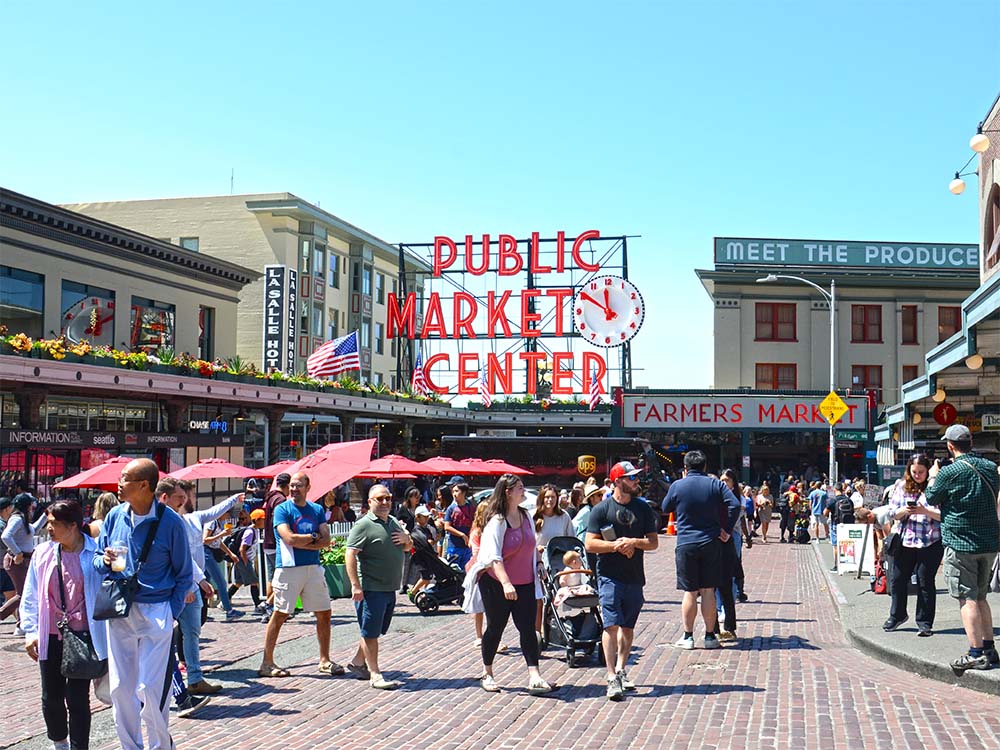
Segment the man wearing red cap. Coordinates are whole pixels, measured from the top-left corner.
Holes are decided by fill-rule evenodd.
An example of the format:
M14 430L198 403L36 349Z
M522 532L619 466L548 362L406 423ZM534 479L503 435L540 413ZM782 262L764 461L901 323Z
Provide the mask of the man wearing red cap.
M644 601L643 588L644 584L643 551L654 551L658 547L657 520L651 507L639 496L638 469L629 462L620 462L612 467L609 477L613 487L612 495L593 508L588 519L585 545L587 552L598 555L597 568L599 595L604 627L602 641L607 670L607 698L613 701L623 701L625 692L635 690L635 685L627 678L626 667L632 644L635 625Z

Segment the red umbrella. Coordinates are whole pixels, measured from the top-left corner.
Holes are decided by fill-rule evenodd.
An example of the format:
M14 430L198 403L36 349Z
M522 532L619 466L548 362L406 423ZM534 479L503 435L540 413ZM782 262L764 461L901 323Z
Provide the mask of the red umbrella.
M372 461L358 476L364 475L368 477L383 478L413 478L417 475L425 472L425 468L422 464L400 455L390 454Z
M288 467L294 464L295 460L287 459L276 462L277 463L254 470L256 476L273 478L280 474L288 471Z
M469 467L459 461L446 457L440 456L436 456L419 463L423 468L422 474L445 476L449 475L460 474Z
M328 444L286 468L287 473L305 472L309 476L310 488L306 498L310 501L317 501L327 492L349 480L368 467L371 462L371 454L375 444L375 439Z
M119 478L125 466L134 459L126 456L119 456L110 459L100 465L84 471L53 485L53 489L68 489L95 488L113 492L117 491ZM166 476L161 471L160 478Z
M228 478L248 478L260 475L257 471L240 466L220 458L209 458L200 460L195 464L182 468L170 473L169 476L178 479L194 480Z
M399 473L387 474L380 472L375 472L365 471L355 475L354 478L375 479L381 479L385 478L394 479L416 479L417 475L406 473Z
M531 471L503 461L499 459L484 460L484 464L493 467L493 473L500 474L508 473L516 475L532 475Z
M482 459L474 458L468 458L457 462L463 466L459 473L468 475L485 476L498 473L504 473L503 471L497 472L495 468L488 465Z

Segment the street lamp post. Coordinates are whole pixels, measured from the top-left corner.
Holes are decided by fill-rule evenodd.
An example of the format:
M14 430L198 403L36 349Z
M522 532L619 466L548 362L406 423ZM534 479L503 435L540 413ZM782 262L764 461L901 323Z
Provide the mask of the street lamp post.
M828 301L830 308L830 352L829 385L831 393L835 391L836 373L836 324L835 305L836 293L835 280L831 279L829 292L813 282L799 276L769 274L765 277L756 279L757 283L770 283L781 279L794 280L808 285L814 288ZM836 481L836 443L834 426L831 421L829 428L829 453L828 480L831 484Z

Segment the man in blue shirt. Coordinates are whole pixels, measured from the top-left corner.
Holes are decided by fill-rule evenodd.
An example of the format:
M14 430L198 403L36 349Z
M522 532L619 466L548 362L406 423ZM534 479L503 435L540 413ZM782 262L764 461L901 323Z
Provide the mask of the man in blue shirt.
M144 746L150 750L173 747L168 728L173 623L180 615L193 584L191 554L183 522L177 514L163 503L175 485L159 486L159 469L150 459L138 459L128 463L120 476L118 494L123 501L106 516L97 547L105 553L94 557L95 568L106 576L133 576L144 543L156 524L152 543L138 577L140 585L128 617L108 620L109 666L111 694L115 726L122 750L140 750L144 747L141 722L145 721L148 741ZM125 571L112 574L111 567L117 556L113 547L127 547Z
M822 485L818 482L814 482L812 491L808 495L811 508L811 522L810 526L815 527L815 537L818 541L823 538L819 532L821 527L825 528L827 532L826 537L829 538L830 533L828 523L830 522L824 512L826 508L828 495L828 490L827 485Z
M694 648L693 630L698 608L698 598L701 597L701 609L706 631L704 646L707 650L721 647L714 634L717 618L714 590L724 584L721 577L723 544L729 541L739 517L740 501L723 481L705 474L707 460L703 451L695 450L687 453L684 458L684 477L672 484L662 506L664 514L675 513L677 544L675 551L678 589L684 591L682 602L683 637L674 645L689 650Z
M457 563L463 570L471 558L471 549L469 545L469 537L474 516L475 509L468 500L471 490L461 477L457 476L451 479L449 483L453 501L446 510L444 516L444 528L447 533L448 542L446 552L447 561Z
M320 561L320 553L330 542L329 526L325 522L325 511L317 504L306 501L310 486L309 476L301 471L291 476L289 484L289 498L274 509L273 520L277 545L276 567L272 585L274 596L274 609L267 627L263 660L257 674L263 677L288 677L290 672L274 663L274 651L282 625L295 610L297 600L301 597L303 609L315 614L320 656L319 672L328 675L340 675L345 673L345 668L330 659L331 617L330 599Z

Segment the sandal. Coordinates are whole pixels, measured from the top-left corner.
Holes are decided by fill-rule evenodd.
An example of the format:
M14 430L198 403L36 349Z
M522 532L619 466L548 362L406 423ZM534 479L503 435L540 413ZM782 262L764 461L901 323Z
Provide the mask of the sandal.
M337 676L344 675L346 672L345 668L335 662L329 662L324 664L320 663L318 670L321 673L331 676Z
M271 664L262 664L258 671L258 676L268 678L282 678L290 676L290 672L286 669L280 667L273 663Z
M484 674L480 679L480 685L484 691L492 693L499 693L501 690L500 686L497 684L493 676Z
M383 677L373 677L370 681L370 687L381 690L394 690L401 687L401 683L394 680L387 680Z
M529 694L536 695L543 695L552 692L557 689L556 686L550 684L543 679L539 679L531 682L528 687Z

